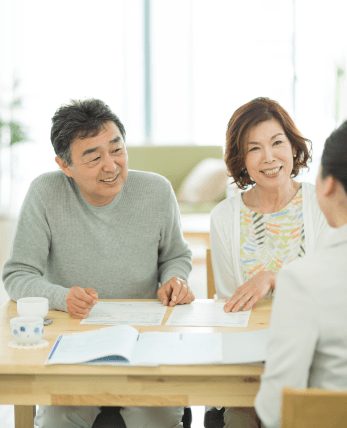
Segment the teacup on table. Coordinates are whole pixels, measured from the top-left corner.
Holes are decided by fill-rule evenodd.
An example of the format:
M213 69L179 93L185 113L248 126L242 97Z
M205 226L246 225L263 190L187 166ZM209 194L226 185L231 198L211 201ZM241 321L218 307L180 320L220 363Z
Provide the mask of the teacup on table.
M21 316L10 319L11 332L13 337L15 341L18 345L32 345L38 343L42 337L43 333L43 318L38 316Z
M49 307L49 302L47 298L41 297L27 297L18 299L17 304L17 311L19 316L36 316L40 317L45 318L48 313Z

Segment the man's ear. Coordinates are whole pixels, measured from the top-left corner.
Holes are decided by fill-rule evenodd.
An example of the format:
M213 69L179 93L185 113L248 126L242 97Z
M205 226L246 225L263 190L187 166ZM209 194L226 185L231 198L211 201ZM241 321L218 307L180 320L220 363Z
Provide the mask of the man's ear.
M57 156L55 157L55 161L66 175L69 177L72 177L72 173L71 172L70 167L66 162L66 161L61 158Z
M323 194L325 196L330 196L334 194L336 192L337 188L337 184L336 180L332 175L328 175L325 179L324 181Z

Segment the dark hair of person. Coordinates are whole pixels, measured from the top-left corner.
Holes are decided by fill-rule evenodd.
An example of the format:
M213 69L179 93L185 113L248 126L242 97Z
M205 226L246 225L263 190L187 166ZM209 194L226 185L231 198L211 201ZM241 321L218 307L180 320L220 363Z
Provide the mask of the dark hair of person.
M260 97L245 104L236 110L229 121L226 134L226 150L224 159L229 173L240 189L246 189L248 185L255 184L247 172L245 165L245 159L247 152L245 144L249 133L252 128L260 123L268 120L275 119L280 123L284 131L292 146L296 148L297 152L297 156L293 159L293 169L291 173L291 177L296 177L301 168L308 168L307 162L311 160L312 146L311 141L303 137L296 127L286 110L281 107L277 102L268 98Z
M332 132L332 133L326 140L321 160L322 170L322 177L325 178L329 175L331 175L341 183L347 195L347 121L345 121L339 128Z
M56 111L52 119L51 140L56 155L64 160L68 165L72 165L71 154L71 142L76 138L80 139L97 136L104 127L105 122L110 121L114 122L118 128L124 140L126 133L123 125L117 115L113 113L109 107L103 101L96 99L88 99L86 100L70 100L70 103L62 106Z

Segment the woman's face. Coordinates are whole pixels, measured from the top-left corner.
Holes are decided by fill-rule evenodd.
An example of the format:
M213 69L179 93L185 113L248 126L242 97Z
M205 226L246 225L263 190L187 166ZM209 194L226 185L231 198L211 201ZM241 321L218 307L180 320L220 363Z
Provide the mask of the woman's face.
M267 188L278 188L287 184L293 169L293 160L296 150L291 144L286 135L280 123L275 119L271 119L254 126L250 131L246 141L245 154L245 165L249 175L255 181L257 185Z

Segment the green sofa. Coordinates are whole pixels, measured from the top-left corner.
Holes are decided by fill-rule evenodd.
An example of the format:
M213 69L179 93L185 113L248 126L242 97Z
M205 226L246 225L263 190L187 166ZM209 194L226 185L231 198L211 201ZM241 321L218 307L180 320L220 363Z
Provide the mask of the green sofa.
M223 150L221 146L178 145L180 146L127 146L129 161L129 168L131 169L154 172L164 176L170 181L174 190L177 195L183 183L195 166L199 164L202 160L210 158L223 159ZM213 202L197 203L179 202L181 214L196 213L209 213L218 201Z

